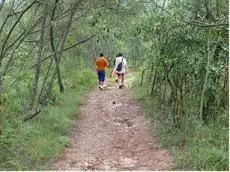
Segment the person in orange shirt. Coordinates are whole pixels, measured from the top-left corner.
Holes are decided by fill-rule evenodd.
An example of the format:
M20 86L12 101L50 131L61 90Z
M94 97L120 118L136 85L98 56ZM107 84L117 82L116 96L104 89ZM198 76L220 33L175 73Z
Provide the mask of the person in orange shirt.
M104 86L106 72L105 71L108 66L109 68L109 64L108 61L104 55L103 56L103 52L102 54L101 52L99 57L97 57L96 62L96 67L99 83L99 88L102 89L103 89L105 85Z

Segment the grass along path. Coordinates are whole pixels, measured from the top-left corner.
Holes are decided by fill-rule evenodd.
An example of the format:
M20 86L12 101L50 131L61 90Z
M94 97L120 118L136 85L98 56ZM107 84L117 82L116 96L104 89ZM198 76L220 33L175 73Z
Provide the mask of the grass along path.
M167 151L161 149L157 143L157 139L152 132L149 124L145 119L143 110L137 102L135 101L129 88L134 78L131 72L126 77L126 88L122 89L118 89L113 77L113 79L108 79L107 86L104 90L100 90L97 88L88 93L86 100L81 109L81 112L77 120L76 125L71 134L71 144L53 163L52 170L169 170L172 162L171 158Z

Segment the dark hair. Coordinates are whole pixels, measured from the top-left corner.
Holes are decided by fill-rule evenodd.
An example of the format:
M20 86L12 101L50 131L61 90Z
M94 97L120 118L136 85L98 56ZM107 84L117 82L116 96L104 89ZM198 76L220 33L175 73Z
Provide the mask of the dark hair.
M100 53L100 57L103 57L105 55L102 53Z
M119 57L123 56L123 54L119 52L118 57Z

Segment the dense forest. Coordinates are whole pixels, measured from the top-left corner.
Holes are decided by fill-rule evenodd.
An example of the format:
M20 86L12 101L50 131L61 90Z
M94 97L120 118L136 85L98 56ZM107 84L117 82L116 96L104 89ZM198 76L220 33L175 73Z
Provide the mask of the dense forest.
M76 106L81 104L83 95L88 89L96 84L96 77L94 69L95 58L101 51L107 56L112 67L116 53L122 52L127 59L132 72L136 77L133 89L137 99L143 104L147 116L156 130L163 146L171 150L177 164L176 168L200 170L229 170L229 127L228 90L229 28L228 20L229 5L227 0L83 0L0 0L0 170L32 170L47 169L50 160L59 154L68 143L68 132L73 122Z

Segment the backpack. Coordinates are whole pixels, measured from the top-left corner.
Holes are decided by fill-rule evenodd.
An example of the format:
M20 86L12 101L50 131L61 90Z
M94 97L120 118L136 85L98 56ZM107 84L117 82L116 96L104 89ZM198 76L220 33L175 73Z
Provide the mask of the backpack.
M118 65L116 69L116 71L120 72L122 69L123 57L122 60Z

